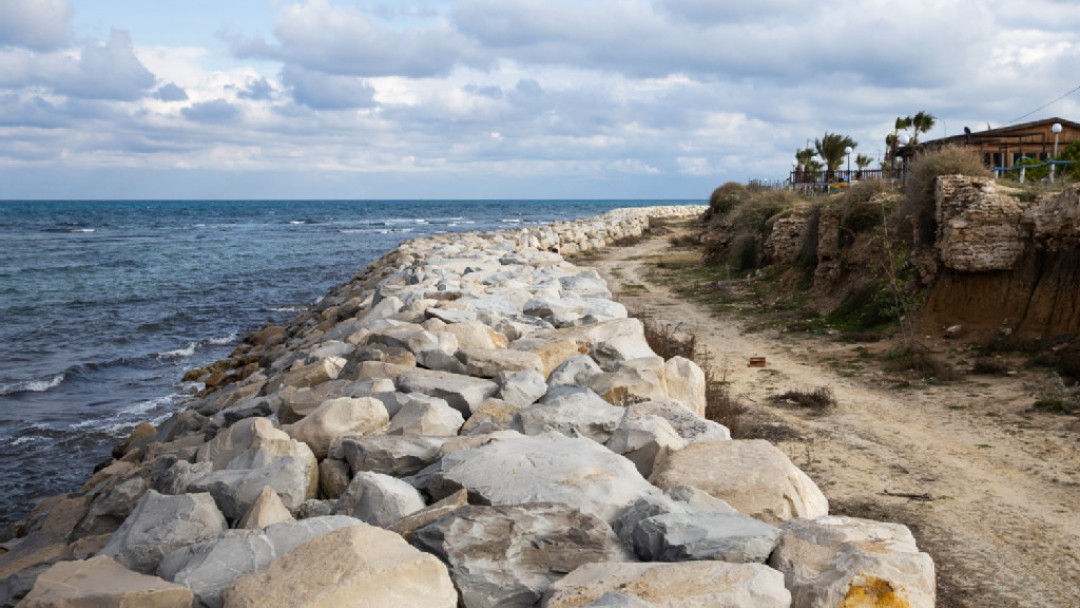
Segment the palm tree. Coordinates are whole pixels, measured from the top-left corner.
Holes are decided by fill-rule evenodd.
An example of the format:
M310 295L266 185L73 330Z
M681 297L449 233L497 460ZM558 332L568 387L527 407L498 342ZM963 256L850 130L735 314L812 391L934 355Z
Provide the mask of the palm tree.
M918 137L920 133L927 133L932 129L936 121L936 117L924 111L920 111L913 117L911 117L911 126L913 129L912 145L918 144Z
M854 148L858 145L853 139L848 136L826 132L822 139L815 140L815 147L818 154L825 162L829 173L828 177L831 182L832 172L839 168L843 161L848 147Z
M855 162L858 168L858 171L856 175L856 179L862 179L862 171L872 163L873 159L870 157L862 154L858 154L855 159Z
M814 154L814 149L809 147L797 150L796 151L795 156L796 164L796 182L802 182L802 172L809 169L809 164Z
M890 134L886 136L886 144L889 151L888 156L891 168L895 168L896 160L896 155L900 140L900 132L905 131L913 126L914 116L908 116L906 117L896 117L894 124L894 131Z

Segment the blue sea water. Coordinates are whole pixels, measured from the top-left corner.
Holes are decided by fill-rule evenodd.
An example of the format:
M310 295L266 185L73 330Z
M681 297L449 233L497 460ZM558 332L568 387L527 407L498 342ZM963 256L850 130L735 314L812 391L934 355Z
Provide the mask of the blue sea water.
M692 201L307 201L0 201L0 525L22 518L39 498L77 489L117 443L141 420L159 422L178 410L193 388L181 382L183 372L227 356L245 334L268 322L282 322L406 239L439 233L499 229L596 215L617 207L701 202Z

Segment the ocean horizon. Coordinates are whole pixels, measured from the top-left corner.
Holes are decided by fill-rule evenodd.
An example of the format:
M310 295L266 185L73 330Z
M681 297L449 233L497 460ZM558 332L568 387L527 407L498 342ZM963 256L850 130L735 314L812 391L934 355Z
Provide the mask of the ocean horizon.
M184 372L227 356L244 336L267 323L283 323L405 240L444 233L509 229L597 215L618 207L705 203L701 200L624 199L620 200L445 199L356 200L338 199L14 200L0 201L0 351L0 527L23 518L40 498L77 489L139 421L161 423L200 387L182 381Z

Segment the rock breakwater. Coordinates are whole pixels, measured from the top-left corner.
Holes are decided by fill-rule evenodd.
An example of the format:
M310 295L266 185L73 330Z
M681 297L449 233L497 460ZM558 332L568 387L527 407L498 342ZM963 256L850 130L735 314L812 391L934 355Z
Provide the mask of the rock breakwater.
M765 442L732 440L727 428L705 419L705 376L696 363L677 357L665 361L649 348L640 321L630 318L595 270L572 265L565 257L640 236L656 217L683 217L703 211L689 206L614 210L598 218L508 231L440 236L404 243L287 325L259 330L229 359L192 374L209 388L160 427L141 425L79 492L50 498L38 505L0 556L0 602L5 605L288 606L827 606L874 597L898 606L934 606L934 565L902 526L829 516L825 495L784 454Z

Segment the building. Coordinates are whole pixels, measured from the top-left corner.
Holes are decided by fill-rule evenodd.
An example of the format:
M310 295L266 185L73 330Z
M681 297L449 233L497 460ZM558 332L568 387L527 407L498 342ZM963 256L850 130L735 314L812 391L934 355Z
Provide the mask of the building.
M1053 124L1061 124L1061 131L1057 136L1058 151L1073 142L1080 141L1080 123L1054 117L1041 120L976 132L966 127L963 134L922 142L915 146L907 146L899 149L896 155L907 160L922 151L935 149L950 145L961 145L975 148L981 155L985 164L991 169L999 169L1012 167L1025 157L1038 160L1050 160L1054 155L1055 135L1053 131Z

